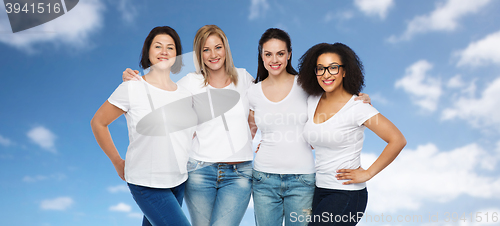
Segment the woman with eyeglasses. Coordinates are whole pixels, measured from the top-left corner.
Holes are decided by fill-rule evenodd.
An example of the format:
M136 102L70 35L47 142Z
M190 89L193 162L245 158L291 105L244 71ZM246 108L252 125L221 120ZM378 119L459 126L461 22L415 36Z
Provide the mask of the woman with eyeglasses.
M372 178L386 167L395 159L406 144L405 138L395 125L381 114L371 105L355 100L356 94L360 92L364 84L363 65L359 58L352 49L341 43L330 44L326 43L321 43L310 48L300 59L298 81L306 92L310 95L308 99L308 117L304 130L304 139L315 148L316 160L316 185L312 207L313 213L310 225L356 225L366 209L368 195L365 182ZM365 128L370 129L382 139L388 143L376 161L367 169L361 168L360 159L360 154L363 147L364 133ZM325 212L331 217L326 218L322 217ZM354 215L356 220L350 217Z
M283 219L286 226L299 225L307 225L306 217L311 214L311 209L314 191L315 178L314 157L310 146L304 139L302 135L304 126L307 120L307 101L308 95L297 83L297 73L291 63L292 54L291 39L285 31L275 28L270 28L263 33L259 41L258 52L258 70L255 82L249 89L247 94L251 110L249 118L253 134L258 128L261 132L262 140L254 159L253 182L253 192L254 208L256 224L260 226L274 226L283 224ZM369 101L369 97L365 95L365 100Z

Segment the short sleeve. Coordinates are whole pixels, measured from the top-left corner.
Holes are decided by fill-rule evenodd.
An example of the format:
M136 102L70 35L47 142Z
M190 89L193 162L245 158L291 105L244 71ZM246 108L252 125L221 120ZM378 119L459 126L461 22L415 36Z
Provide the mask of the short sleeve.
M178 84L180 86L184 87L189 90L189 88L188 88L190 84L189 79L190 75L189 77L190 74L187 75L183 77L179 80L178 80L176 84Z
M378 110L371 105L367 103L363 103L363 101L359 100L355 102L356 104L354 109L355 115L355 119L358 126L360 126L368 120L379 113Z
M248 83L247 87L246 87L247 89L252 85L254 81L254 77L249 73L245 70L245 76Z
M185 88L194 95L204 91L203 86L204 88L204 80L203 75L194 73L189 73L178 81L175 83Z
M255 111L255 92L254 92L256 84L254 84L249 87L246 92L246 96L248 100L249 104L249 109L253 111Z
M118 86L108 99L108 102L126 112L130 109L129 90L129 86L130 82L123 82Z

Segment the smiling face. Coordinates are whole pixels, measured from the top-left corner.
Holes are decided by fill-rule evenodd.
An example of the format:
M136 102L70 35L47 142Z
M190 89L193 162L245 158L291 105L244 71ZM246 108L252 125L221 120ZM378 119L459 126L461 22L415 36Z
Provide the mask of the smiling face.
M221 38L217 35L210 35L207 39L202 49L202 53L203 63L206 65L207 69L213 71L224 70L225 62L226 51L224 47L224 45Z
M176 57L176 52L175 43L173 39L170 35L164 34L160 34L155 36L150 47L149 54L149 59L152 65L160 66L164 67L169 68L175 63Z
M262 58L265 69L268 71L270 76L279 75L286 72L287 63L291 56L287 49L286 42L276 39L271 39L262 45Z
M319 84L323 89L327 93L344 89L342 85L343 78L345 75L345 71L343 67L338 67L338 74L332 75L329 70L325 69L323 76L317 76L317 80ZM342 65L341 59L338 54L332 53L324 53L318 57L316 65L317 69L318 68L328 67L334 65Z

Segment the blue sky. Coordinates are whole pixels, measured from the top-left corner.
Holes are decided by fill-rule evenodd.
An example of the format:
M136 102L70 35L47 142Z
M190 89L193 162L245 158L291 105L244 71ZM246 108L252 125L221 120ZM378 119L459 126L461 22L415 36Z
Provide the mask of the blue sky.
M0 182L0 225L60 226L73 225L140 225L141 214L124 183L117 175L111 163L98 146L92 134L89 122L95 112L121 82L122 71L128 67L138 69L139 54L148 32L155 26L168 25L177 30L182 40L184 52L192 52L192 41L197 29L206 24L216 24L227 33L236 67L245 68L255 77L257 65L257 45L259 37L267 28L276 27L286 30L292 38L294 67L308 47L321 42L342 42L354 49L365 65L366 88L362 91L370 94L375 107L398 126L408 140L408 144L396 161L368 183L369 199L366 220L359 225L491 225L500 212L500 116L500 13L500 2L492 0L446 0L424 1L379 0L328 1L268 0L234 1L138 1L82 0L76 7L65 15L38 27L12 34L4 8L0 5L0 62L2 74L0 85ZM361 162L367 168L383 149L385 143L368 130ZM109 126L115 142L123 157L128 143L126 122L122 117ZM253 210L251 204L241 225L253 225Z

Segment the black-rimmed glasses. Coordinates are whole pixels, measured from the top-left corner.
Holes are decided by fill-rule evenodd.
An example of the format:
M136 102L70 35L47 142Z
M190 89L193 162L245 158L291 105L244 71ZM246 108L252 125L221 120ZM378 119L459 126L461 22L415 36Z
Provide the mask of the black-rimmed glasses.
M315 74L318 76L323 76L326 70L328 70L328 71L331 75L335 75L339 73L339 68L344 66L345 65L332 64L326 67L319 66L315 68Z

